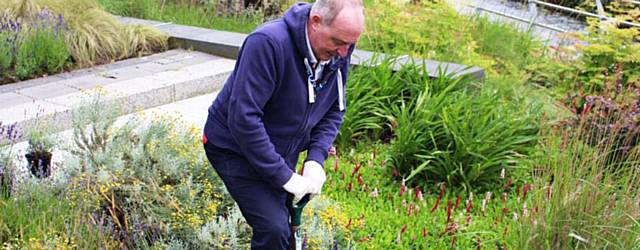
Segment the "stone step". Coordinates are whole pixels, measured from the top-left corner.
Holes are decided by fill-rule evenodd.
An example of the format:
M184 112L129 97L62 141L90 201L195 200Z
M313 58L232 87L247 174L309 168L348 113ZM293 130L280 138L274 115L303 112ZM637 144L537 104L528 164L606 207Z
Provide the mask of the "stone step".
M107 65L98 66L90 69L79 70L24 82L20 82L0 87L0 121L4 124L10 124L17 123L19 128L23 129L41 118L49 118L56 126L53 130L58 131L70 128L70 115L72 110L89 96L88 92L97 91L103 93L107 102L113 102L124 103L124 112L129 113L213 92L221 88L233 68L236 61L200 52L177 49L145 57L131 59Z

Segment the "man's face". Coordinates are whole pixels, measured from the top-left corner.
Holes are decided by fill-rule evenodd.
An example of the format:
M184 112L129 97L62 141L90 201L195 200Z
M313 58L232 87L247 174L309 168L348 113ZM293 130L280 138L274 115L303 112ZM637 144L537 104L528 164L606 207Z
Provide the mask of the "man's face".
M318 60L328 60L333 56L346 57L350 46L356 43L362 33L364 25L364 16L360 7L353 7L345 6L335 18L331 24L324 24L321 16L315 15L310 15L309 28L309 39L315 55Z

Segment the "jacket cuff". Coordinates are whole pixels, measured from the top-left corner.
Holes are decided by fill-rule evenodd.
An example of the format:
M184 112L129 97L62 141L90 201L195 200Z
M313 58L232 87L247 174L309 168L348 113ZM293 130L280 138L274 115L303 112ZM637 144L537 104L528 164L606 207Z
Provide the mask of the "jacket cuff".
M279 188L283 187L290 179L292 177L293 173L288 167L284 167L274 175L272 181L273 185Z
M305 162L311 160L318 162L321 166L324 166L324 162L326 159L328 155L328 150L322 150L321 148L313 147L315 148L311 148L308 150L308 154L306 159Z

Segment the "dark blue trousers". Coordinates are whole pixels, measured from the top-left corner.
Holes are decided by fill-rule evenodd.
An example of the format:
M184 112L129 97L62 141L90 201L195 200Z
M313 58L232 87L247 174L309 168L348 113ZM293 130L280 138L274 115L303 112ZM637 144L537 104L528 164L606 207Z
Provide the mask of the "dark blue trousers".
M242 156L232 151L216 147L210 143L204 143L206 155L211 164L223 181L230 194L237 203L244 217L253 230L253 234L251 242L251 249L289 249L290 228L289 219L290 215L287 206L288 198L288 194L283 188L275 188L259 176L251 164Z

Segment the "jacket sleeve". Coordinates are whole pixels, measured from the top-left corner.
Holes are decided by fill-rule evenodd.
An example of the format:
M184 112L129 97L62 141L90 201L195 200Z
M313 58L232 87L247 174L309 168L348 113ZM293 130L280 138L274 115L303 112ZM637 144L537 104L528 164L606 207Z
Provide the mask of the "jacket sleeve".
M277 153L273 144L270 140L263 123L263 109L275 90L277 81L278 63L282 61L279 57L281 50L275 43L264 34L254 33L246 38L238 59L235 75L236 77L231 91L228 109L228 127L232 136L240 148L241 152L253 166L258 174L277 188L282 187L289 179L293 173L281 155Z
M311 131L311 138L306 161L312 160L317 162L324 166L324 162L328 155L328 150L332 145L337 135L344 116L345 110L340 111L339 104L340 97L336 99L329 110L325 115ZM346 103L346 85L349 67L349 59L347 63L340 69L342 73L342 82L345 90L344 97Z

